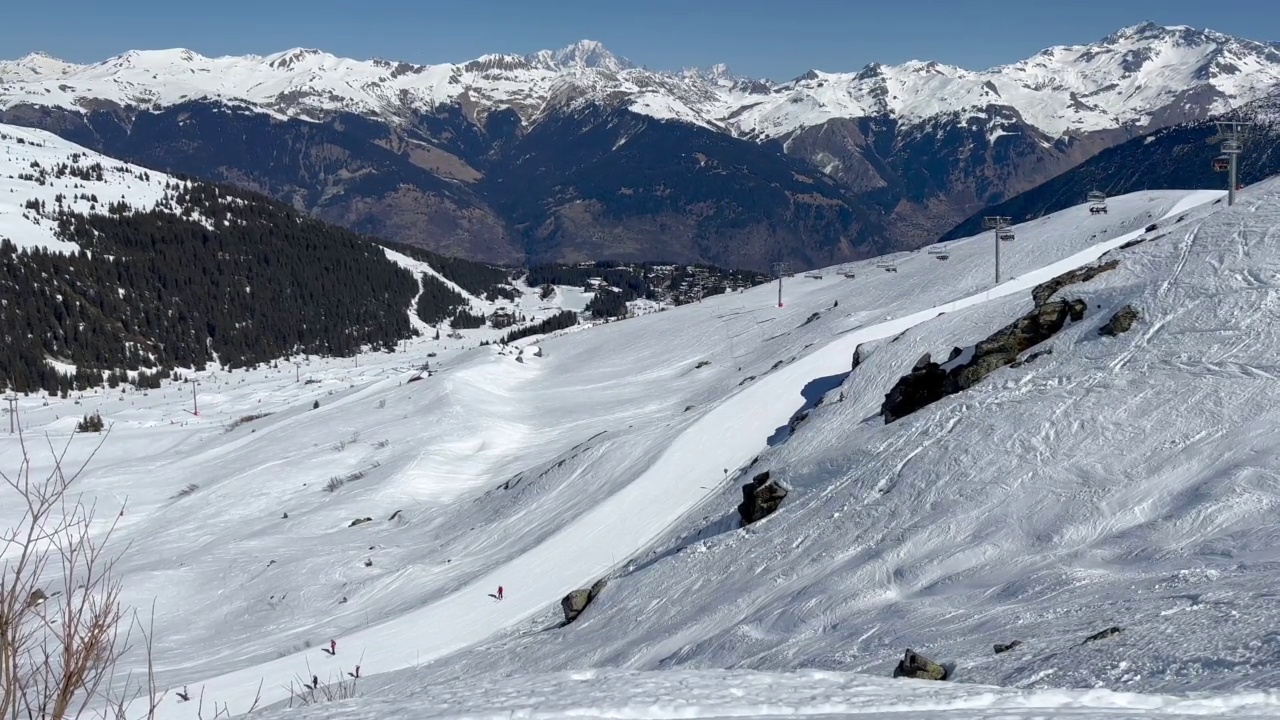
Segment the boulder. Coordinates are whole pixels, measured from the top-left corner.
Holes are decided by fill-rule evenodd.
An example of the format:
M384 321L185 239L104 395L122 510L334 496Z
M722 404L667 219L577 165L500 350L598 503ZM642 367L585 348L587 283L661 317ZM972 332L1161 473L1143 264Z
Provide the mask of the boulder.
M1123 632L1123 628L1118 626L1113 626L1093 634L1086 638L1081 644L1085 644L1109 638L1122 632Z
M904 677L908 678L943 681L948 679L949 674L946 668L916 653L909 648L904 652L904 657L893 670L893 678Z
M852 358L850 372L855 371L866 358L867 354L862 343L855 348Z
M601 579L587 589L574 590L562 598L561 605L565 618L562 626L573 622L599 594L607 584L607 580Z
M1022 641L1016 639L1008 643L998 643L993 646L994 652L996 654L1001 654L1011 650L1021 645Z
M1075 322L1083 318L1087 305L1082 299L1070 300L1057 300L1044 303L975 345L973 356L967 362L945 370L926 355L918 361L910 373L902 377L886 395L881 407L881 414L887 424L912 413L949 395L972 387L997 369L1013 364L1022 352L1050 338L1062 329L1069 320Z
M772 480L769 470L758 474L747 484L742 487L743 501L737 508L743 526L751 524L764 518L776 511L787 494L787 490Z
M1135 323L1140 317L1139 311L1130 305L1126 305L1115 313L1106 324L1099 328L1098 333L1103 336L1115 336L1130 330Z
M355 527L372 521L372 517L356 518L350 523L348 527Z
M1119 260L1110 261L1081 267L1058 276L1035 287L1032 292L1032 299L1036 306L1045 304L1056 292L1069 285L1087 281L1118 266Z

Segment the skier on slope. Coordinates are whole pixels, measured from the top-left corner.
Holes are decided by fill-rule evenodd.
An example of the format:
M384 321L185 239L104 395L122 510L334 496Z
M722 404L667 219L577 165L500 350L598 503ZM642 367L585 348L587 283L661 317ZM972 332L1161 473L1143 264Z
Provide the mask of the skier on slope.
M336 640L331 639L330 644L330 655L336 655Z
M504 590L502 586L499 586L497 590L497 597L500 602L504 596Z

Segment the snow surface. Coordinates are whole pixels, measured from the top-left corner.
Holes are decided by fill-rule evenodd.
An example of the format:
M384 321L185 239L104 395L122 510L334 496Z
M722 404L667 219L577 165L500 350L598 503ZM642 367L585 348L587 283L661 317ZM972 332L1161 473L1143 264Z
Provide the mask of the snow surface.
M658 72L636 67L590 39L561 50L519 55L489 55L461 64L416 65L410 63L342 58L313 49L297 48L266 56L206 57L185 49L131 51L95 64L75 65L38 54L0 63L0 109L22 104L84 109L104 101L153 109L199 98L245 103L281 115L317 120L335 111L356 112L396 120L466 97L465 105L480 115L497 108L514 108L528 121L552 108L585 100L616 102L653 117L678 120L759 139L784 137L832 119L887 115L913 122L951 114L986 117L990 105L1010 106L1028 123L1053 138L1070 133L1147 124L1159 110L1203 103L1205 112L1217 112L1272 94L1280 81L1280 51L1268 44L1180 26L1164 27L1146 23L1123 29L1094 44L1052 47L1018 63L977 72L920 60L893 66L873 64L856 73L812 72L784 84L733 78L722 64L707 71Z
M1035 718L1085 718L1138 720L1147 718L1274 717L1280 714L1280 695L1269 693L1193 696L1154 695L1097 690L1023 690L959 684L893 680L846 673L811 671L784 673L715 670L703 671L632 672L614 670L594 670L511 678L499 684L462 682L430 687L415 685L406 672L402 686L381 691L373 698L280 713L278 717L317 716L375 720L393 717L436 718L526 718L533 720L561 718L659 720L682 718L735 718L752 719L784 717L886 719L914 716L967 720L981 719L1028 720Z
M49 132L0 123L0 238L7 238L19 247L37 246L62 252L75 251L78 245L57 239L55 214L58 207L57 196L63 196L61 207L75 212L106 214L108 203L123 200L137 210L145 212L154 208L166 196L165 185L184 186L182 182L164 174L109 158L64 140ZM69 175L55 177L52 171L59 164L74 165L84 169L96 163L102 165L102 180L85 180ZM44 205L45 213L25 208L23 203L39 199ZM42 168L49 171L43 181L21 177L25 175L40 176ZM95 203L83 196L96 197Z
M1137 249L1167 250L1203 226L1193 213L1223 193L1159 191L1112 198L1108 216L1075 207L1014 228L1018 239L1001 249L1005 283L990 288L992 235L953 241L945 263L921 251L896 254L897 274L875 269L876 261L849 264L858 277L787 278L781 309L772 284L616 323L530 340L542 354L418 339L399 352L342 360L311 358L256 371L196 373L200 416L190 415L191 385L20 401L23 431L65 443L80 415L99 410L113 430L79 487L109 516L124 507L120 540L132 543L122 565L129 602L144 608L157 601L155 660L160 687L191 690L241 713L261 686L264 701L280 701L298 678L338 679L358 663L369 680L400 670L430 684L590 666L865 670L884 675L905 642L966 661L958 680L1032 686L1112 684L1121 678L1070 649L988 660L974 641L1019 626L1030 640L1060 642L1114 618L1082 619L1089 604L1045 604L1037 569L1080 557L1088 541L1135 526L1096 521L1089 510L1110 477L1099 468L1037 470L1056 432L1071 434L1068 450L1084 452L1095 442L1168 438L1152 431L1119 433L1114 418L1125 411L1158 418L1162 406L1085 403L1085 412L1024 437L1052 412L1018 413L1019 402L1083 403L1098 386L1070 381L1071 373L1093 372L1117 341L1079 340L1091 357L1057 353L885 428L869 420L887 388L924 352L971 344L1028 308L1027 288L1136 238L1170 234ZM753 457L797 488L780 514L744 531L727 518ZM554 631L560 596L609 573L621 573L577 624ZM1187 665L1191 685L1239 687L1222 649ZM1270 187L1240 193L1242 206L1221 217L1272 222L1261 201L1280 194ZM791 437L783 429L793 413L839 391L847 400L823 404ZM199 707L167 697L161 718L197 717ZM1000 611L1019 597L1047 615L1046 621ZM438 374L412 384L405 382L430 349ZM871 358L846 380L853 349L871 342ZM993 522L991 513L1008 502L1029 522ZM0 465L17 464L17 440L0 438ZM1205 441L1181 416L1168 426L1190 442ZM1157 582L1139 570L1119 570L1120 583ZM1174 513L1158 547L1172 543L1184 516ZM1111 297L1079 327L1094 326L1119 299ZM984 529L1007 533L970 545L963 538ZM80 436L68 460L85 457L93 444ZM1086 456L1122 468L1118 451ZM1255 372L1226 363L1217 371L1234 378ZM1162 627L1195 630L1176 612ZM317 651L332 637L339 643L335 659ZM1264 289L1268 271L1239 279ZM1161 567L1159 582L1197 582L1182 579ZM0 501L0 522L8 522L15 505ZM1232 259L1229 248L1207 254L1220 264ZM508 594L500 604L487 597L501 583ZM1243 235L1259 242L1275 239L1256 229ZM1168 509L1201 510L1190 498ZM1166 457L1144 447L1137 460ZM979 570L987 585L962 582ZM947 482L955 492L930 495Z

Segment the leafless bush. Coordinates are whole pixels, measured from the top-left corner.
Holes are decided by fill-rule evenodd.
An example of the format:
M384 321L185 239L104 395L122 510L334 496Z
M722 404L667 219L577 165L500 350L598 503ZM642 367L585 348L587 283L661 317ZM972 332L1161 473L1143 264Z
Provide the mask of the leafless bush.
M33 476L32 462L25 437L19 434L22 459L16 474L0 473L7 502L19 501L23 514L15 526L0 532L0 630L0 720L71 720L91 712L107 717L121 717L134 700L145 697L147 719L153 717L160 696L156 695L150 659L152 635L120 601L121 583L114 570L120 555L109 555L106 549L116 526L115 521L97 538L90 532L96 509L68 492L110 434L109 428L84 464L71 473L64 472L64 459L71 442L59 452L50 445L53 467L46 476ZM130 631L139 629L147 656L146 676L139 680L127 674L122 679L116 672L119 660L130 648Z
M198 484L189 483L176 493L171 499L180 499L194 494L199 488Z
M336 682L327 683L319 680L318 676L313 675L310 681L298 676L286 688L290 695L288 707L313 705L358 697L359 666L356 666L356 671L347 673L347 679L340 679Z
M384 439L373 442L374 448L380 449L384 449L390 445L389 440Z
M241 416L227 425L225 432L231 432L240 426L271 415L274 413L268 412L262 412Z

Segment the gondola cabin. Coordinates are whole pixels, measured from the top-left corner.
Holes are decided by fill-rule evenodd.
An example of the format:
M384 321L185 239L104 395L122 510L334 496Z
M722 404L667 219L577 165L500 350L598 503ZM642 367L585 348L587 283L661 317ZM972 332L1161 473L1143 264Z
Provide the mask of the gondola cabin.
M1225 172L1229 170L1230 162L1228 157L1224 155L1216 158L1212 161L1212 167L1215 172Z

